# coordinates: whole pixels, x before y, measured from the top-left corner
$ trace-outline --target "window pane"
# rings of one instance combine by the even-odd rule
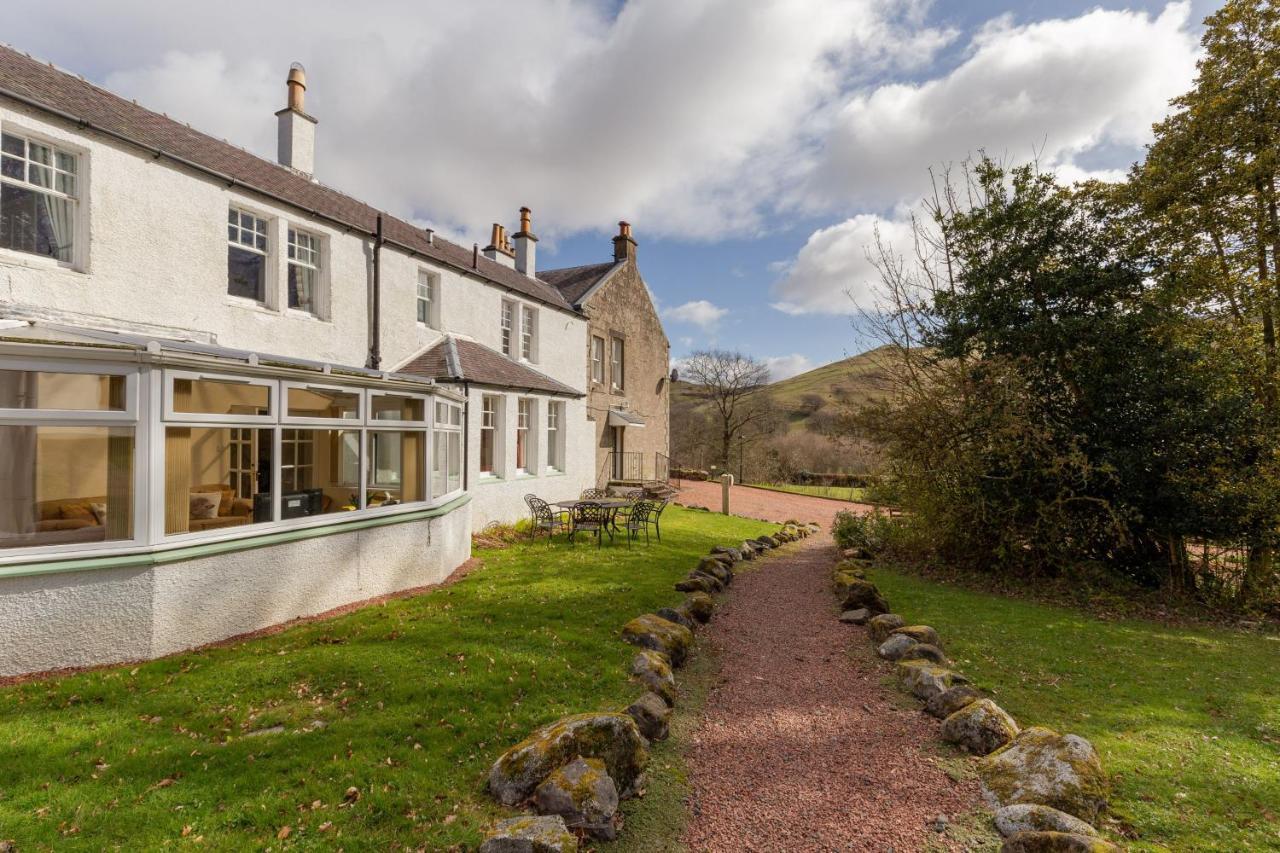
[[[0,185],[0,247],[67,261],[71,261],[74,239],[74,209],[67,199],[52,197],[41,192],[7,184]]]
[[[22,138],[8,134],[2,134],[0,137],[0,150],[8,154],[12,154],[20,158],[25,156],[25,143]]]
[[[96,411],[125,411],[125,397],[126,377],[88,374],[35,371],[0,370],[0,408]]]
[[[366,506],[385,506],[425,499],[425,490],[422,475],[425,447],[425,432],[369,432],[371,449],[368,458]]]
[[[315,314],[316,310],[314,299],[316,270],[291,263],[288,267],[288,306]]]
[[[425,420],[425,404],[423,400],[406,396],[396,395],[372,395],[371,400],[371,418],[375,420],[392,420],[421,422]]]
[[[448,466],[447,489],[451,493],[461,488],[461,434],[457,432],[449,432],[447,436],[448,452]]]
[[[266,256],[234,246],[228,246],[228,294],[261,302],[265,300],[265,289]]]
[[[172,383],[172,408],[175,413],[188,413],[230,415],[265,415],[270,413],[271,399],[271,390],[269,386],[209,378],[194,379],[175,377]]]
[[[134,431],[130,428],[42,426],[0,426],[0,542],[0,548],[94,543],[132,539],[133,520]]]
[[[359,419],[359,392],[325,388],[306,387],[304,388],[289,388],[288,393],[288,416],[293,417],[335,419]]]
[[[208,427],[166,427],[165,435],[165,533],[169,535],[252,526],[272,520],[272,430],[212,426]]]
[[[24,171],[25,165],[22,160],[5,156],[7,157],[0,157],[0,175],[13,179],[20,180],[24,179]]]
[[[285,519],[355,510],[359,505],[359,430],[284,429],[282,433],[282,448],[289,445],[294,463],[281,465],[281,515]]]
[[[437,432],[434,441],[432,455],[432,495],[440,496],[448,492],[446,482],[448,444],[447,433]]]

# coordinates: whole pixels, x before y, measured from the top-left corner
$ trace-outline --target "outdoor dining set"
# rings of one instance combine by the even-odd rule
[[[669,501],[669,496],[661,496],[644,488],[626,489],[612,495],[607,489],[584,489],[577,499],[550,503],[532,494],[525,495],[525,500],[531,515],[530,538],[534,539],[545,533],[549,543],[562,532],[569,543],[575,543],[579,535],[594,537],[599,548],[605,536],[612,542],[616,534],[624,536],[629,547],[642,535],[648,545],[651,527],[657,540],[661,541],[660,518]]]

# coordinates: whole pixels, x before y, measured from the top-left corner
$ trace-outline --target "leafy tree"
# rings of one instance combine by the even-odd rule
[[[1247,521],[1250,557],[1241,595],[1248,597],[1274,581],[1272,562],[1277,515],[1272,497],[1278,486],[1271,474],[1275,430],[1280,426],[1276,316],[1280,245],[1277,178],[1280,161],[1280,7],[1264,0],[1231,0],[1205,21],[1204,51],[1194,88],[1173,102],[1176,112],[1155,127],[1155,139],[1142,166],[1135,167],[1131,184],[1122,191],[1136,213],[1132,220],[1143,240],[1162,297],[1192,316],[1213,318],[1233,333],[1217,337],[1220,351],[1230,345],[1233,372],[1220,373],[1217,381],[1248,384],[1263,409],[1263,418],[1254,431],[1267,434],[1264,442],[1243,453],[1245,467],[1223,476],[1232,484],[1231,501]]]

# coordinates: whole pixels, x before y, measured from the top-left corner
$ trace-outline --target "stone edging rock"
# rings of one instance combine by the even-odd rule
[[[502,754],[491,767],[488,783],[490,794],[505,806],[529,806],[541,815],[522,815],[497,821],[489,830],[480,853],[565,853],[578,850],[579,838],[614,839],[620,823],[619,801],[635,795],[642,787],[650,742],[668,738],[669,722],[677,697],[674,670],[684,664],[692,649],[695,629],[710,621],[717,603],[711,594],[724,591],[734,580],[734,565],[822,530],[818,524],[787,521],[775,533],[730,546],[715,546],[674,588],[687,594],[679,606],[639,615],[621,628],[620,639],[638,648],[629,666],[629,675],[646,691],[624,710],[571,715],[541,727]]]
[[[1004,839],[1002,853],[1053,853],[1057,851],[1104,853],[1121,849],[1102,838],[1093,825],[1107,807],[1108,780],[1095,748],[1085,738],[1040,727],[1021,728],[1014,718],[974,687],[964,675],[953,669],[936,630],[926,625],[911,625],[892,611],[888,602],[868,577],[873,556],[861,549],[845,549],[833,572],[833,585],[841,603],[840,622],[865,627],[879,657],[893,663],[900,686],[922,702],[924,712],[942,720],[941,738],[976,756],[984,800],[994,811],[994,826]]]

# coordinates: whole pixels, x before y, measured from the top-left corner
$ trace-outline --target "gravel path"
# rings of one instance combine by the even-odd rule
[[[916,710],[901,708],[898,694],[880,683],[890,668],[876,658],[863,630],[838,623],[828,577],[837,555],[825,533],[797,543],[741,571],[702,641],[712,643],[720,662],[719,680],[710,692],[689,754],[694,816],[683,840],[693,851],[917,851],[929,842],[952,845],[927,825],[939,814],[951,819],[974,810],[979,800],[976,783],[954,783],[930,757],[938,723]]]
[[[851,509],[861,512],[870,512],[872,506],[810,496],[793,494],[743,486],[732,486],[730,496],[730,511],[733,515],[778,522],[794,519],[804,522],[815,521],[827,529],[838,510]],[[682,481],[678,502],[704,506],[716,512],[721,511],[722,489],[720,482]]]

